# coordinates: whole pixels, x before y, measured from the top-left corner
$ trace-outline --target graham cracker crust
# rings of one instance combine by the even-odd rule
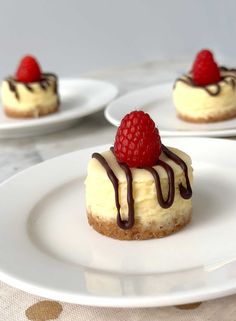
[[[195,123],[205,123],[218,122],[231,119],[236,117],[236,106],[234,111],[222,114],[219,116],[213,116],[215,117],[210,116],[206,118],[200,118],[202,117],[195,118],[185,115],[182,114],[178,112],[177,113],[178,118],[185,121]]]
[[[4,111],[7,116],[14,118],[37,118],[43,116],[44,116],[57,112],[59,108],[59,103],[56,104],[51,106],[38,106],[37,108],[27,111],[22,111],[16,110],[6,106],[4,106]]]
[[[187,210],[189,211],[182,215],[179,213],[174,215],[172,221],[165,225],[158,225],[154,223],[150,222],[147,227],[137,222],[131,229],[125,230],[121,229],[117,224],[116,220],[112,221],[101,220],[98,216],[92,214],[87,211],[88,221],[91,226],[98,232],[109,237],[121,240],[144,240],[156,238],[161,238],[167,236],[176,232],[183,228],[187,224],[190,222],[192,214],[192,209]]]

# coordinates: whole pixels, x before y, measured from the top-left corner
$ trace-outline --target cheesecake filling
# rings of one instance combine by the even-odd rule
[[[158,162],[155,166],[142,168],[129,168],[126,164],[118,164],[112,150],[102,154],[94,153],[88,167],[88,175],[85,183],[86,187],[87,208],[88,212],[94,213],[105,220],[112,220],[116,217],[118,226],[123,229],[131,229],[136,221],[140,222],[145,225],[145,221],[151,222],[155,222],[156,220],[166,222],[173,211],[185,213],[187,209],[191,208],[191,201],[192,191],[191,187],[192,177],[191,159],[188,155],[174,148],[168,148],[162,145],[162,153]]]

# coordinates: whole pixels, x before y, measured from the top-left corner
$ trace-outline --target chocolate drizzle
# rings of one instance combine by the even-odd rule
[[[53,90],[56,95],[57,93],[57,77],[55,74],[51,73],[43,73],[42,76],[41,80],[39,82],[25,83],[17,81],[15,78],[11,77],[6,78],[6,82],[7,82],[11,91],[14,92],[15,96],[17,100],[21,100],[20,99],[19,93],[17,89],[17,84],[19,83],[25,86],[26,89],[31,92],[34,92],[34,90],[32,86],[32,84],[36,84],[38,83],[40,87],[44,90],[48,90],[46,89],[51,85],[52,81],[52,80],[49,79],[52,78],[54,79],[53,84],[54,82],[54,86]]]
[[[133,193],[133,182],[132,173],[130,169],[127,165],[123,163],[118,163],[123,170],[126,176],[127,184],[127,192],[128,214],[128,220],[122,220],[120,211],[119,194],[119,183],[118,179],[106,160],[102,155],[98,153],[94,153],[91,157],[97,159],[104,168],[114,188],[115,196],[115,200],[117,211],[117,223],[120,228],[125,229],[123,230],[132,228],[135,222],[135,215]],[[159,175],[155,168],[151,167],[147,167],[143,168],[152,174],[155,183],[157,198],[157,200],[162,208],[168,208],[173,205],[175,194],[175,181],[174,172],[171,166],[162,160],[158,160],[157,165],[162,167],[166,171],[168,178],[168,193],[167,198],[165,201],[162,191],[160,179]],[[185,176],[186,187],[180,182],[179,187],[180,195],[185,199],[189,199],[192,195],[192,191],[188,175],[188,169],[186,163],[178,156],[162,144],[162,152],[170,159],[182,168]],[[111,150],[114,154],[114,149],[112,146]]]
[[[33,92],[33,88],[28,84],[24,84],[27,89],[32,92]]]
[[[175,193],[175,181],[173,169],[166,163],[160,160],[159,160],[157,164],[158,165],[164,168],[167,174],[168,178],[168,185],[169,187],[167,199],[165,201],[164,199],[161,187],[160,178],[158,172],[152,167],[145,167],[144,169],[150,172],[152,175],[154,179],[155,185],[156,187],[157,199],[159,203],[162,208],[168,208],[173,204]]]
[[[109,165],[106,160],[101,154],[97,153],[93,153],[91,157],[97,159],[100,163],[105,169],[109,178],[113,185],[115,193],[115,201],[118,214],[119,218],[120,216],[120,207],[118,189],[118,184],[119,184],[118,180],[116,176]]]
[[[10,91],[12,91],[15,95],[16,99],[19,100],[19,94],[16,87],[14,80],[10,78],[6,79],[6,80],[9,86]]]
[[[48,85],[48,83],[44,80],[46,79],[41,79],[43,80],[40,80],[39,84],[42,89],[45,90],[47,89]]]
[[[212,96],[216,96],[219,95],[222,89],[221,85],[223,82],[227,84],[231,84],[232,90],[234,90],[236,86],[236,69],[229,69],[223,66],[221,67],[220,68],[221,74],[224,74],[221,76],[221,80],[217,83],[205,86],[198,86],[194,84],[191,74],[191,70],[190,73],[179,78],[175,80],[174,89],[175,87],[177,82],[182,82],[192,87],[200,88],[201,89],[205,90],[208,94]]]
[[[133,197],[132,178],[132,174],[130,168],[125,164],[120,164],[121,167],[124,171],[126,175],[127,183],[127,193],[128,213],[128,220],[122,220],[119,212],[118,211],[117,219],[117,223],[120,228],[124,229],[128,229],[132,228],[135,222],[134,213],[134,201]]]
[[[180,194],[184,199],[188,199],[191,198],[192,194],[192,191],[188,175],[188,169],[186,163],[178,156],[171,151],[166,147],[163,144],[162,146],[162,150],[167,157],[169,158],[181,167],[185,175],[186,185],[186,187],[185,188],[181,182],[179,185]]]

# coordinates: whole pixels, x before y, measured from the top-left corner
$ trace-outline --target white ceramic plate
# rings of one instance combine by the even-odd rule
[[[17,288],[48,298],[74,303],[97,306],[138,307],[173,305],[205,300],[236,293],[236,175],[235,171],[236,157],[236,142],[201,138],[171,138],[162,140],[165,144],[181,148],[192,156],[194,171],[193,221],[179,232],[163,239],[142,241],[119,241],[100,235],[89,226],[86,218],[84,194],[84,182],[87,164],[93,152],[106,150],[110,146],[102,146],[79,151],[47,161],[22,172],[0,185],[0,276],[1,280]]]
[[[61,99],[61,105],[59,110],[57,113],[35,119],[16,119],[8,117],[4,114],[2,106],[0,106],[0,138],[4,138],[32,136],[40,135],[50,133],[71,127],[78,122],[78,119],[102,109],[106,104],[110,103],[112,99],[114,99],[118,92],[118,88],[109,83],[101,81],[88,79],[61,79],[59,82],[59,91]]]
[[[172,91],[173,83],[168,83],[166,84],[161,84],[132,92],[115,100],[106,108],[105,113],[107,120],[116,126],[119,126],[121,120],[125,114],[135,109],[143,110],[149,113],[156,123],[162,135],[169,136],[197,136],[220,137],[236,136],[236,118],[226,121],[204,124],[196,124],[183,121],[177,118],[172,100]]]

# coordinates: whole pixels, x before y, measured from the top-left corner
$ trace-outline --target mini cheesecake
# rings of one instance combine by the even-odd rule
[[[19,118],[34,118],[50,114],[55,112],[58,110],[60,102],[58,92],[57,75],[50,73],[41,73],[41,71],[36,80],[32,80],[33,78],[27,75],[27,77],[22,79],[18,76],[13,77],[9,77],[3,80],[1,88],[1,92],[2,102],[6,115],[10,117]],[[31,73],[29,66],[26,72]],[[21,74],[24,67],[20,66]],[[26,80],[28,76],[29,80]]]
[[[236,69],[228,69],[224,68],[220,68],[221,79],[218,83],[205,86],[195,86],[193,80],[191,73],[184,75],[176,80],[173,91],[173,99],[176,109],[178,117],[186,121],[201,123],[214,122],[221,121],[233,118],[236,116]]]
[[[191,122],[200,123],[204,123],[222,121],[236,117],[236,69],[229,69],[225,67],[218,67],[213,58],[213,54],[209,50],[204,50],[199,52],[193,65],[192,71],[184,75],[176,80],[173,89],[173,101],[176,108],[177,115],[180,119]]]
[[[159,160],[152,166],[146,166],[142,168],[138,168],[130,167],[126,164],[118,161],[113,148],[100,154],[95,152],[89,162],[87,177],[85,182],[86,190],[86,207],[89,224],[98,232],[110,237],[122,240],[140,240],[163,237],[173,233],[179,230],[183,227],[191,220],[192,208],[192,188],[193,176],[191,164],[191,159],[187,154],[180,150],[162,145]]]

